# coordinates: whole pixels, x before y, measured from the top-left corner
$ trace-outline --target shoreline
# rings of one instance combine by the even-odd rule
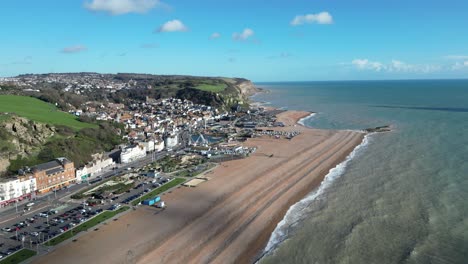
[[[303,199],[312,191],[318,188],[329,171],[344,161],[351,152],[362,143],[365,134],[351,131],[334,131],[311,129],[297,123],[300,119],[309,116],[311,112],[293,111],[285,111],[277,115],[278,120],[287,125],[277,130],[292,131],[301,131],[300,135],[291,140],[270,138],[266,136],[247,140],[246,145],[259,147],[255,154],[243,160],[224,162],[210,173],[211,180],[194,188],[181,187],[162,196],[169,206],[163,211],[150,207],[140,207],[103,227],[97,232],[91,232],[82,236],[74,243],[60,246],[52,252],[37,259],[37,263],[60,263],[60,260],[69,259],[71,263],[82,263],[88,261],[96,263],[224,263],[228,260],[233,263],[247,263],[256,261],[262,254],[273,232],[291,206]],[[100,252],[93,252],[99,247]]]
[[[369,138],[371,134],[367,134],[363,132],[364,136],[363,141],[351,151],[351,152],[342,162],[338,164],[327,173],[317,187],[315,188],[297,202],[292,205],[287,211],[282,220],[279,222],[269,238],[268,242],[259,256],[255,259],[255,263],[258,263],[262,258],[271,254],[286,240],[290,237],[282,236],[281,231],[282,227],[287,227],[287,224],[285,223],[290,215],[293,215],[298,212],[294,210],[296,206],[302,207],[302,203],[308,203],[313,201],[317,199],[329,186],[337,178],[341,177],[345,171],[348,163],[349,162],[354,159],[355,155],[357,155],[359,151],[367,146],[369,142]]]
[[[318,189],[324,181],[326,176],[335,168],[346,161],[350,154],[363,143],[366,134],[362,132],[363,136],[358,145],[350,148],[337,159],[338,161],[335,165],[321,175],[310,182],[308,186],[304,187],[302,191],[297,193],[291,200],[288,206],[281,209],[275,216],[273,221],[270,225],[266,226],[262,233],[262,236],[258,238],[255,244],[251,246],[252,249],[248,252],[246,252],[244,256],[239,258],[239,261],[235,261],[235,263],[257,263],[271,251],[265,251],[272,236],[278,226],[285,217],[291,207],[303,200],[312,192]],[[294,112],[294,116],[296,117],[296,124],[308,129],[301,121],[317,115],[315,112],[299,111],[286,111],[289,112]],[[286,120],[279,118],[279,120],[288,122],[289,121],[286,117]],[[291,127],[293,124],[289,124]]]

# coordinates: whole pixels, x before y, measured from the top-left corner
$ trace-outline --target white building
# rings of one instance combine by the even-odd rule
[[[3,179],[0,183],[0,205],[3,206],[8,204],[17,200],[21,200],[26,198],[30,198],[33,194],[34,195],[37,187],[36,183],[36,179],[32,176],[26,177],[19,177],[15,178]]]
[[[79,182],[83,181],[87,179],[95,177],[98,174],[104,170],[104,169],[115,165],[115,162],[110,157],[106,157],[104,154],[98,153],[100,154],[94,154],[93,157],[93,161],[89,163],[83,167],[76,170],[76,181]]]
[[[90,173],[88,172],[88,168],[89,167],[86,166],[76,169],[75,176],[76,174],[76,182],[79,183],[83,181],[86,181],[86,179],[90,178]]]
[[[164,142],[166,150],[167,149],[171,149],[177,146],[178,144],[178,136],[177,134],[173,134],[165,137]]]
[[[164,141],[156,141],[155,144],[154,148],[156,152],[159,152],[163,150],[164,149],[164,145],[165,145]]]
[[[140,144],[144,146],[147,152],[151,152],[155,150],[155,142],[152,140],[148,140],[150,141],[141,142]]]
[[[120,155],[120,162],[123,163],[127,163],[132,162],[138,159],[142,158],[146,156],[146,149],[144,146],[138,145],[134,145],[136,146],[125,147],[127,148],[123,149]]]

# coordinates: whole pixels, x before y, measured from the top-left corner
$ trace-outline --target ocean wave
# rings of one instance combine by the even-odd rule
[[[301,126],[306,126],[305,123],[305,121],[310,119],[317,115],[317,113],[311,113],[311,114],[305,117],[300,119],[298,122],[298,124],[303,125]]]
[[[312,202],[319,198],[330,185],[338,178],[343,175],[349,162],[367,147],[369,143],[371,134],[367,134],[364,138],[360,145],[359,145],[347,156],[345,160],[330,170],[318,188],[310,193],[304,198],[289,208],[282,221],[280,221],[271,235],[266,247],[265,248],[260,259],[265,256],[273,252],[283,241],[287,239],[290,228],[298,224],[306,215],[306,210]]]

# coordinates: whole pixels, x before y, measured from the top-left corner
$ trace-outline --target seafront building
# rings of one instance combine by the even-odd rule
[[[32,176],[19,176],[21,177],[16,177],[4,179],[1,179],[0,184],[0,207],[6,206],[17,201],[20,201],[24,199],[29,199],[35,195],[36,185],[36,179]]]
[[[76,169],[76,182],[80,182],[88,180],[94,177],[105,169],[115,165],[115,163],[112,158],[107,156],[103,153],[93,154],[93,161],[90,162],[86,165],[80,168]]]
[[[25,175],[32,175],[36,179],[37,189],[37,193],[45,193],[55,189],[59,189],[72,183],[76,181],[74,163],[65,158],[61,157],[49,162],[37,165],[31,168],[30,173]]]
[[[123,163],[129,163],[146,156],[146,149],[144,146],[140,145],[136,145],[130,146],[123,149],[120,155],[120,162]]]

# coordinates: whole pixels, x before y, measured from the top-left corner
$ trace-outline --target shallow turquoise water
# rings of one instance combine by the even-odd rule
[[[304,123],[309,126],[328,129],[359,129],[390,124],[396,129],[390,133],[376,134],[369,137],[369,143],[348,162],[345,169],[317,198],[308,200],[290,212],[283,226],[274,232],[278,235],[269,245],[269,249],[261,263],[468,263],[468,81],[456,80],[452,81],[386,81],[344,82],[277,83],[257,84],[272,92],[254,96],[254,100],[269,102],[273,106],[312,111],[319,113]]]

